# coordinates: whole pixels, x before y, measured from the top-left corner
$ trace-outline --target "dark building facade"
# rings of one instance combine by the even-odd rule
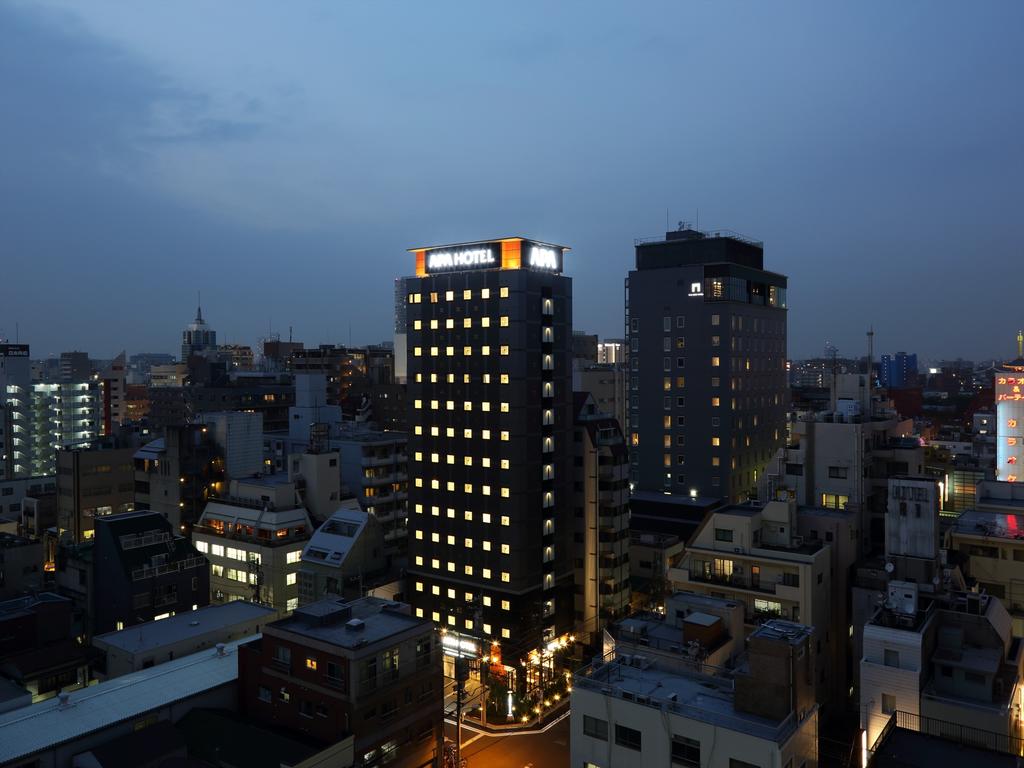
[[[57,559],[57,582],[59,590],[74,601],[82,635],[90,637],[208,605],[210,593],[210,570],[208,561],[188,540],[178,535],[162,514],[151,512],[133,512],[96,518],[94,540],[82,544],[61,546]]]
[[[416,614],[447,628],[446,640],[463,655],[486,653],[488,644],[500,644],[505,660],[521,659],[544,638],[551,640],[571,628],[573,616],[572,558],[573,498],[572,296],[570,279],[560,274],[564,248],[516,238],[415,250],[418,277],[406,279],[409,460],[409,594]]]
[[[690,229],[667,233],[665,239],[636,244],[636,266],[626,280],[626,330],[630,347],[629,439],[631,450],[631,480],[636,490],[703,497],[721,497],[733,502],[745,499],[771,458],[784,443],[786,424],[786,277],[763,269],[763,245],[731,234],[707,234]]]
[[[239,647],[239,708],[245,716],[260,723],[297,732],[318,744],[331,744],[351,733],[355,736],[356,766],[389,764],[401,768],[437,765],[443,725],[443,680],[441,672],[441,653],[436,631],[430,622],[409,615],[409,606],[369,597],[349,602],[336,598],[327,598],[295,610],[291,616],[264,626],[262,638]]]

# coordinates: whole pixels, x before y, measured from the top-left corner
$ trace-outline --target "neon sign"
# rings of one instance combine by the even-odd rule
[[[555,249],[549,247],[531,246],[529,253],[529,265],[536,268],[556,270],[559,268],[558,261],[558,255]]]
[[[691,283],[690,290],[688,295],[691,297],[696,297],[703,296],[703,286],[702,282],[696,281]]]
[[[496,265],[497,261],[494,249],[486,247],[455,250],[442,250],[430,252],[427,256],[427,270],[432,271],[439,271],[469,268],[483,268]]]

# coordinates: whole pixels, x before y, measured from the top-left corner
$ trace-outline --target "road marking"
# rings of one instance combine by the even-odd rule
[[[567,711],[540,729],[536,729],[528,731],[517,731],[493,733],[481,730],[465,722],[461,725],[463,729],[478,734],[482,737],[499,738],[534,735],[545,733],[570,715],[571,711]],[[450,725],[455,726],[457,725],[456,721],[446,718],[445,722]]]
[[[468,746],[484,736],[486,734],[479,733],[468,740],[463,742],[462,745],[463,748]]]

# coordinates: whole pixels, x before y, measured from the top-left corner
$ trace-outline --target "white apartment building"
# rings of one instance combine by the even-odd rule
[[[635,768],[639,766],[688,766],[694,768],[752,768],[756,766],[803,766],[813,768],[817,765],[818,710],[815,701],[810,628],[787,621],[768,622],[752,634],[748,654],[735,670],[720,669],[715,675],[696,670],[691,662],[624,652],[621,647],[575,674],[571,700],[571,765],[589,768]]]
[[[209,502],[192,532],[192,539],[196,549],[206,555],[211,564],[210,590],[212,604],[242,599],[271,605],[281,614],[298,608],[298,578],[303,550],[312,533],[312,523],[306,509],[296,503],[295,485],[281,476],[231,481],[228,498]]]

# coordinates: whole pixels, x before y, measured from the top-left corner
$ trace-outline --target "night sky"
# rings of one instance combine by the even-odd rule
[[[32,344],[33,357],[78,348],[104,358],[121,351],[176,351],[201,289],[204,314],[224,342],[256,344],[268,329],[312,343],[375,343],[392,338],[393,278],[413,271],[408,247],[519,234],[569,245],[576,328],[621,338],[623,289],[635,238],[659,235],[683,220],[764,240],[767,268],[790,275],[790,356],[816,356],[830,340],[846,355],[864,354],[866,327],[875,326],[875,351],[980,359],[1014,354],[1014,330],[1024,325],[1024,194],[1024,87],[1020,54],[1024,2],[699,3],[181,2],[67,2],[0,4],[0,334]]]

